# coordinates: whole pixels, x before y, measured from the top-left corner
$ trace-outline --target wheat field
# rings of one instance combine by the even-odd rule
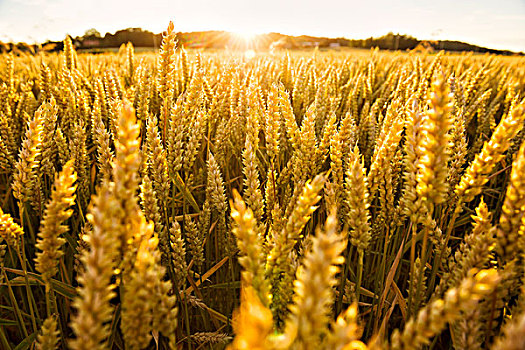
[[[179,45],[171,23],[158,53],[135,54],[130,43],[117,52],[97,55],[77,53],[69,38],[65,39],[63,53],[0,54],[0,349],[7,349],[388,349],[525,349],[525,215],[525,59],[517,57],[443,53],[425,54],[373,51],[260,52],[253,57],[234,51],[187,51]]]

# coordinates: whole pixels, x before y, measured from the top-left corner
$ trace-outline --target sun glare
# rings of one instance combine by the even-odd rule
[[[246,50],[244,53],[245,58],[249,60],[253,59],[256,55],[255,51],[250,49],[251,50]]]
[[[232,40],[232,44],[233,48],[249,51],[253,51],[257,49],[259,42],[259,36],[257,33],[249,31],[240,31],[231,33]],[[247,57],[248,59],[252,57]],[[248,54],[248,56],[252,54]]]
[[[253,42],[256,39],[257,33],[252,32],[248,31],[243,31],[241,32],[237,32],[233,33],[238,39],[243,41],[247,43]]]

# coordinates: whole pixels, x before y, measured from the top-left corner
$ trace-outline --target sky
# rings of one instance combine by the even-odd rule
[[[381,36],[389,32],[412,35],[420,39],[435,40],[440,39],[457,40],[491,48],[525,52],[525,0],[315,0],[121,0],[0,0],[0,41],[42,42],[48,39],[61,40],[67,35],[82,36],[88,28],[96,28],[101,34],[131,27],[139,27],[158,33],[164,30],[172,19],[177,31],[223,30],[248,34],[275,32],[291,35],[307,35],[361,39],[373,36]]]

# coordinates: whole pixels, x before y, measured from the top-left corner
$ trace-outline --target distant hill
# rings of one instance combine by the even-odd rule
[[[506,55],[523,55],[523,53],[517,53],[507,50],[499,50],[482,47],[458,41],[438,40],[431,41],[427,40],[420,40],[411,36],[391,33],[375,38],[357,39],[317,37],[304,35],[298,36],[291,36],[278,33],[271,33],[258,35],[252,40],[245,40],[235,34],[223,31],[204,31],[200,32],[178,32],[177,37],[178,41],[187,48],[218,49],[230,48],[243,50],[250,49],[258,50],[287,49],[329,48],[338,49],[346,47],[370,49],[375,47],[385,50],[400,50],[431,51],[436,50],[455,51],[459,52],[466,51]],[[77,49],[94,51],[120,47],[120,45],[130,42],[136,47],[153,48],[159,48],[162,38],[162,33],[156,34],[140,28],[129,28],[113,33],[106,33],[103,37],[94,29],[88,30],[84,36],[72,38]],[[0,44],[0,51],[18,50],[23,51],[34,51],[38,49],[34,46],[23,44]],[[42,49],[49,51],[56,51],[61,50],[63,46],[62,42],[47,41],[41,45]]]

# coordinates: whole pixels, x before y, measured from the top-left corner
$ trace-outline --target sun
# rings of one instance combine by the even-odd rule
[[[241,31],[233,32],[231,34],[232,42],[232,46],[236,48],[246,50],[255,49],[258,45],[258,40],[259,34],[248,30]]]
[[[248,43],[253,42],[255,39],[256,41],[257,33],[249,31],[240,31],[238,32],[234,32],[233,34],[239,39]]]

